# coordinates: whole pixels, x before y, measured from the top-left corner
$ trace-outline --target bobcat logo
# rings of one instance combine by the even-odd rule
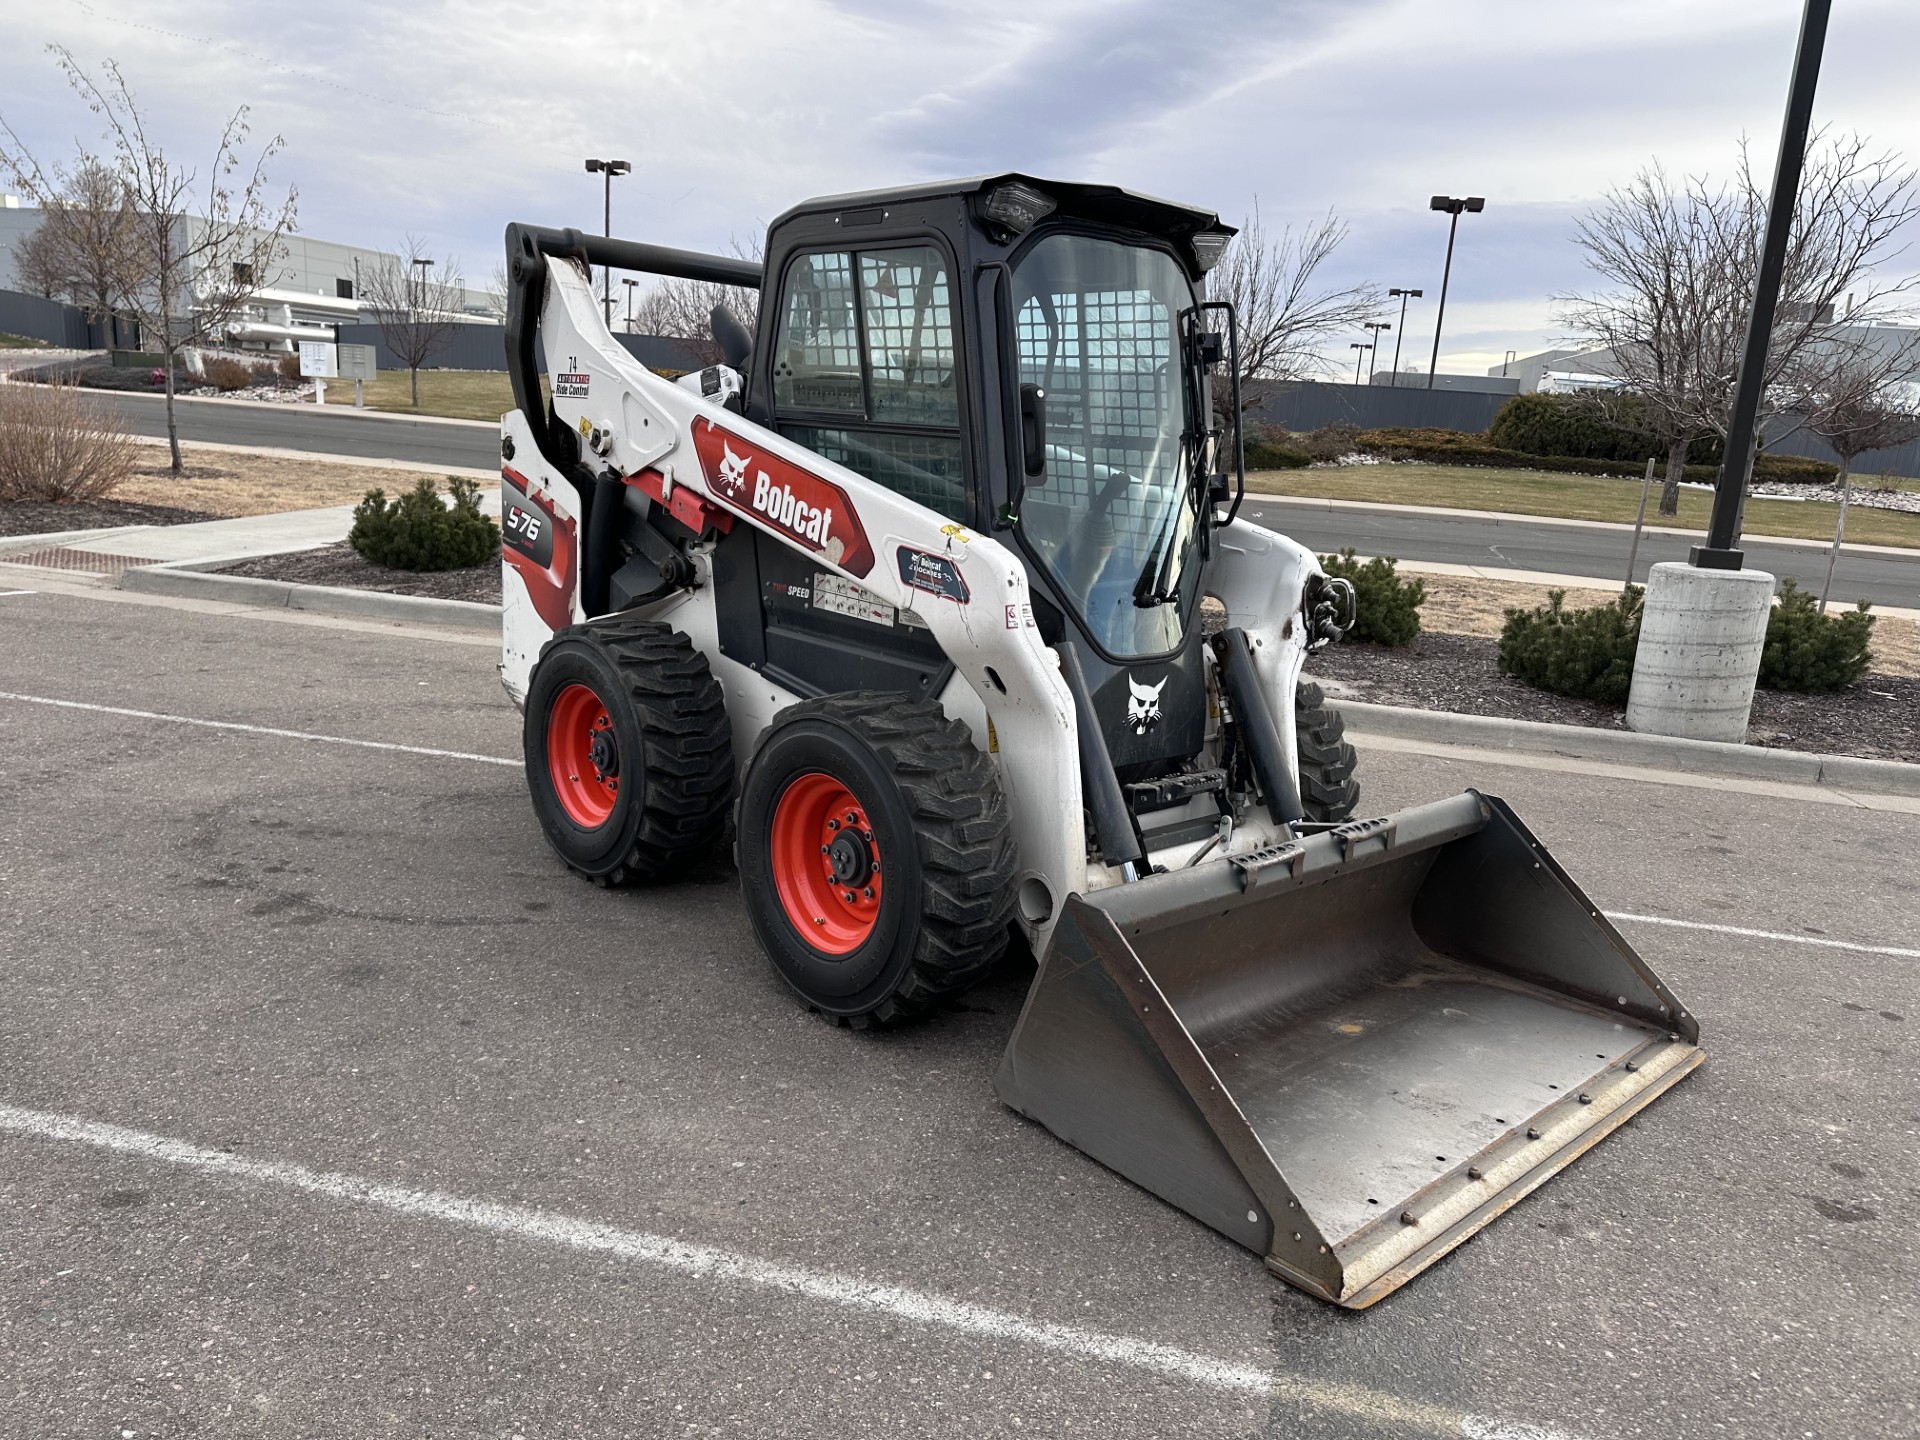
[[[746,469],[750,457],[737,455],[723,442],[723,457],[720,463],[716,488],[720,490],[729,498],[737,500],[743,498],[747,487]]]
[[[1144,735],[1156,728],[1162,717],[1159,697],[1167,682],[1166,676],[1158,684],[1150,687],[1140,684],[1129,673],[1128,680],[1130,695],[1127,710],[1126,719],[1136,735]]]

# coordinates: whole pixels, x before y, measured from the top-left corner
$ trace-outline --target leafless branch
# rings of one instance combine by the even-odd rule
[[[409,234],[400,255],[387,255],[362,271],[362,299],[381,330],[386,346],[409,368],[413,406],[419,406],[418,371],[446,344],[454,328],[463,323],[464,285],[456,258],[436,262],[420,238]]]
[[[1338,287],[1317,283],[1315,278],[1346,236],[1346,227],[1331,212],[1297,232],[1290,226],[1269,237],[1256,202],[1255,207],[1208,278],[1209,298],[1233,302],[1238,317],[1240,370],[1243,378],[1294,379],[1332,373],[1320,350],[1328,338],[1357,329],[1377,313],[1382,301],[1380,289],[1372,284]]]

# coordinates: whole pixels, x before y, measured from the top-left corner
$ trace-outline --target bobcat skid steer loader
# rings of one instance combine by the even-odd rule
[[[1301,663],[1351,622],[1351,594],[1298,545],[1243,519],[1234,314],[1203,287],[1232,233],[1215,215],[1113,188],[1006,176],[807,201],[772,223],[762,265],[525,225],[509,227],[509,364],[517,408],[503,419],[504,684],[523,709],[528,784],[543,830],[568,865],[603,884],[653,879],[720,840],[731,813],[745,908],[774,969],[809,1006],[858,1026],[923,1016],[984,974],[1018,929],[1039,967],[996,1079],[1006,1104],[1259,1255],[1284,1279],[1341,1305],[1366,1306],[1433,1262],[1646,1105],[1701,1062],[1696,1022],[1502,802],[1473,792],[1380,818],[1355,818],[1354,753]],[[669,382],[637,363],[604,323],[591,265],[743,288],[757,326],[714,310],[718,363]],[[1202,625],[1203,596],[1224,607],[1224,625]]]

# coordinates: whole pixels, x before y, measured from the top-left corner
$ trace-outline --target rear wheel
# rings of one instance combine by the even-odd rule
[[[1302,679],[1297,683],[1295,695],[1296,740],[1302,805],[1307,819],[1320,822],[1341,821],[1351,818],[1360,797],[1360,786],[1355,776],[1357,753],[1344,736],[1344,723],[1338,710],[1326,702],[1324,693],[1316,683]]]
[[[736,821],[736,858],[750,920],[775,969],[816,1011],[848,1023],[895,1022],[921,1017],[983,976],[1007,945],[1015,858],[1010,816],[991,760],[975,748],[966,726],[947,718],[937,705],[880,693],[849,693],[796,704],[781,712],[762,739],[742,782]]]
[[[606,885],[656,878],[709,849],[723,831],[735,773],[721,689],[685,636],[660,623],[611,617],[562,631],[545,647],[533,674],[525,708],[523,750],[533,807],[552,846],[571,867]]]

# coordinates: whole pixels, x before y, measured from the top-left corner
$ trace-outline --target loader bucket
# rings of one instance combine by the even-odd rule
[[[1226,863],[1204,864],[1068,900],[995,1080],[1002,1100],[1089,1155],[1259,1254],[1280,1278],[1347,1307],[1365,1308],[1434,1262],[1615,1129],[1703,1061],[1696,1022],[1501,800],[1472,792],[1377,820],[1356,822]]]

